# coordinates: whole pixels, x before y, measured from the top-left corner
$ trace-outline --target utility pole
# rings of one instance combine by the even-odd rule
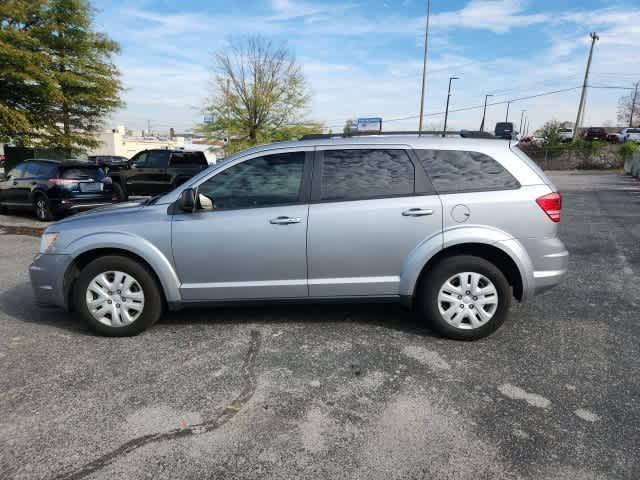
[[[429,28],[431,5],[431,1],[427,0],[427,12],[425,34],[425,41],[424,52],[423,65],[422,86],[421,90],[420,113],[418,134],[420,137],[423,127],[424,103],[425,92],[427,63],[428,45]]]
[[[638,90],[640,82],[636,82],[635,87],[635,89],[632,102],[630,114],[629,127],[632,128],[633,126],[633,119],[635,108],[636,101],[638,93]]]
[[[595,43],[599,38],[596,32],[591,32],[590,35],[592,41],[588,58],[581,94],[579,106],[575,124],[574,128],[573,139],[575,140],[579,135],[579,131],[581,127],[581,121],[583,114],[584,105],[586,90],[588,82],[588,78],[591,64],[594,47]]]
[[[487,101],[488,97],[492,97],[494,95],[490,94],[486,94],[485,97],[484,104],[483,115],[480,127],[480,132],[484,132],[485,119],[486,115]]]
[[[507,101],[507,106],[506,110],[505,123],[509,122],[508,121],[509,109],[511,101],[509,101],[511,100]]]
[[[460,78],[454,76],[453,77],[449,77],[449,82],[445,113],[444,126],[443,130],[442,137],[445,137],[447,128],[447,124],[449,107],[451,93],[451,89],[452,81]]]
[[[523,124],[524,114],[527,110],[521,110],[521,115],[520,126],[518,132],[522,138],[523,133],[522,126],[523,128]]]

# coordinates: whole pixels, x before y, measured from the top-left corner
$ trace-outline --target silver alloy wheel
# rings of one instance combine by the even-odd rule
[[[144,292],[139,282],[130,274],[118,271],[107,271],[97,275],[92,279],[87,288],[85,297],[87,309],[96,320],[105,325],[113,327],[123,327],[136,321],[143,312],[144,304]]]
[[[481,274],[473,272],[461,272],[450,277],[440,288],[437,301],[440,314],[445,321],[452,326],[461,329],[475,329],[483,326],[493,317],[498,307],[499,301],[497,289],[487,277]]]
[[[36,211],[37,217],[41,220],[45,220],[47,216],[46,213],[46,202],[43,198],[39,198],[36,202]]]

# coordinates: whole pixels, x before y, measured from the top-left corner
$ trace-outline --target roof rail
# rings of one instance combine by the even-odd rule
[[[338,138],[359,137],[374,136],[413,135],[457,135],[464,138],[477,138],[496,139],[502,137],[497,137],[487,132],[462,130],[460,131],[423,131],[419,133],[418,131],[397,131],[375,132],[353,132],[349,135],[345,135],[341,133],[332,134],[308,134],[301,137],[301,140],[310,140],[325,139]]]

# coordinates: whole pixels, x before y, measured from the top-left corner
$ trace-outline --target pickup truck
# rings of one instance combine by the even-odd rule
[[[114,197],[121,201],[126,200],[130,195],[141,196],[151,196],[161,194],[170,191],[202,170],[208,168],[208,163],[203,152],[165,149],[155,149],[139,152],[124,165],[120,166],[112,166],[107,174],[112,178]]]

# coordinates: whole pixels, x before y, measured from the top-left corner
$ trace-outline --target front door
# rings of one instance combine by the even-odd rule
[[[172,240],[174,259],[181,284],[181,295],[185,301],[205,301],[274,298],[299,298],[308,296],[307,280],[306,239],[308,208],[307,200],[311,161],[311,155],[301,151],[270,154],[251,158],[240,163],[235,163],[199,184],[197,188],[197,210],[192,213],[179,213],[173,216]]]
[[[153,150],[143,152],[132,159],[132,165],[127,174],[127,191],[132,194],[137,195],[155,195],[169,190],[169,181],[167,175],[167,169],[170,153],[168,150]]]
[[[308,246],[309,287],[310,297],[391,296],[398,295],[400,278],[404,261],[420,243],[435,236],[441,236],[442,222],[442,204],[427,179],[425,172],[412,161],[406,149],[402,147],[330,149],[318,151],[317,167],[314,171],[313,191],[309,213]]]

